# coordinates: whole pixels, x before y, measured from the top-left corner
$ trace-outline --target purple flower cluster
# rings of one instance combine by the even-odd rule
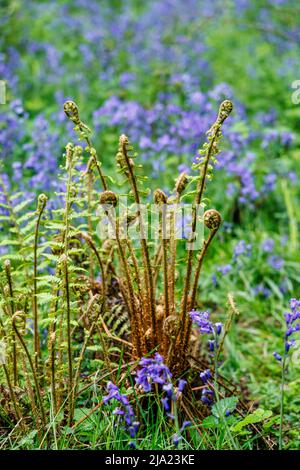
[[[142,358],[139,364],[141,367],[137,372],[136,383],[141,386],[145,393],[151,392],[153,382],[163,386],[171,384],[172,375],[168,367],[164,363],[164,359],[159,353],[155,353],[154,358]]]
[[[265,298],[269,298],[271,294],[271,290],[268,287],[267,288],[263,282],[261,282],[252,289],[253,294],[256,296],[261,296]]]
[[[284,356],[286,357],[290,351],[291,347],[295,346],[295,339],[291,338],[295,333],[300,331],[300,322],[296,320],[300,320],[300,299],[291,298],[290,303],[290,311],[284,314],[286,326],[285,334],[284,347]],[[272,353],[277,361],[282,361],[282,356],[277,352]]]
[[[269,266],[275,270],[279,271],[283,268],[284,264],[284,259],[277,255],[270,255],[267,260]]]
[[[135,437],[138,431],[140,424],[136,419],[134,413],[133,408],[130,404],[127,396],[121,393],[118,387],[109,380],[107,387],[108,395],[103,397],[103,401],[105,404],[115,400],[120,404],[114,409],[113,414],[120,417],[120,421],[124,428],[129,434],[131,438]]]
[[[205,334],[212,335],[214,339],[209,339],[208,342],[209,351],[212,353],[218,349],[218,338],[222,331],[223,323],[219,322],[214,323],[210,321],[210,315],[208,311],[200,312],[193,309],[190,313],[190,317],[193,322],[199,329],[200,334]]]
[[[181,427],[178,432],[174,434],[172,439],[175,446],[176,448],[179,444],[179,443],[182,439],[182,434],[185,429],[191,425],[191,421],[184,421]]]
[[[237,262],[238,258],[242,255],[249,257],[251,256],[252,249],[252,245],[248,243],[247,243],[243,240],[239,240],[236,244],[234,248],[233,261],[236,262]]]
[[[275,245],[275,241],[273,239],[267,238],[261,243],[261,247],[262,251],[266,253],[270,253],[273,252]]]
[[[200,378],[202,381],[206,386],[202,389],[201,394],[201,401],[208,406],[211,406],[214,402],[214,391],[208,387],[210,380],[212,380],[212,375],[210,370],[206,369],[200,373]]]
[[[155,353],[154,358],[142,358],[139,364],[141,367],[137,372],[136,383],[141,386],[145,393],[148,393],[152,391],[152,384],[159,384],[162,388],[164,395],[161,399],[161,402],[165,411],[170,419],[174,421],[175,417],[172,411],[172,403],[175,404],[180,398],[187,383],[185,379],[179,379],[177,387],[174,387],[172,380],[172,375],[168,368],[164,363],[164,359],[159,353]],[[173,442],[176,447],[182,438],[182,433],[186,427],[188,427],[191,423],[185,420],[181,427],[173,437]]]

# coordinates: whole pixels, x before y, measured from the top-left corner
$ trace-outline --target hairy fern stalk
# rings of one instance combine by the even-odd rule
[[[5,392],[8,396],[8,414],[25,432],[30,421],[34,421],[37,431],[44,435],[47,419],[47,402],[51,401],[53,415],[63,412],[62,424],[72,425],[87,358],[91,359],[97,369],[113,375],[116,368],[120,367],[120,357],[127,364],[135,363],[139,358],[159,351],[175,377],[180,376],[188,367],[191,330],[190,311],[197,306],[197,296],[202,265],[208,249],[221,224],[221,216],[215,209],[209,209],[200,217],[197,209],[202,203],[207,181],[211,176],[218,151],[222,124],[232,111],[232,103],[226,99],[221,105],[215,122],[207,133],[207,140],[200,151],[197,163],[193,165],[194,175],[180,174],[176,180],[174,189],[169,197],[159,188],[151,196],[149,188],[145,187],[147,179],[127,136],[121,134],[116,159],[119,176],[116,180],[104,173],[100,159],[92,143],[90,130],[81,120],[75,102],[67,101],[64,106],[65,113],[73,122],[80,139],[86,143],[86,148],[69,143],[66,147],[61,190],[56,196],[56,209],[47,209],[48,197],[39,194],[36,210],[31,210],[32,200],[15,203],[20,194],[9,195],[2,180],[0,184],[5,201],[2,208],[1,222],[7,235],[0,243],[9,247],[8,254],[2,256],[0,279],[0,332],[1,348],[5,344],[5,359],[1,364]],[[189,240],[177,240],[175,223],[178,207],[187,200],[192,207]],[[148,220],[144,213],[145,204],[159,216],[155,240],[149,237]],[[113,237],[99,240],[96,229],[99,224],[99,206],[107,224],[113,231]],[[198,224],[204,224],[207,233],[200,246],[195,247]],[[125,196],[128,202],[126,214],[120,210],[121,201]],[[132,229],[139,237],[131,237]],[[27,411],[28,403],[31,410],[30,417]]]

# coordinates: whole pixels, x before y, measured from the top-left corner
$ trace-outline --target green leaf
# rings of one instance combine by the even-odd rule
[[[213,429],[221,427],[222,424],[216,416],[211,415],[207,417],[202,421],[202,426],[205,428]]]
[[[5,239],[0,242],[0,246],[5,246],[20,245],[20,242],[17,240],[10,240]]]
[[[33,430],[30,432],[24,437],[20,440],[19,445],[21,447],[25,446],[26,445],[32,445],[34,443],[34,439],[37,433],[37,430]]]
[[[25,207],[31,203],[32,203],[33,199],[32,198],[21,202],[14,207],[14,212],[17,213],[21,212]]]
[[[38,293],[37,295],[38,301],[40,304],[44,304],[49,302],[53,300],[56,297],[51,294],[46,292],[44,293]]]
[[[89,351],[97,352],[98,351],[102,351],[102,350],[101,346],[97,345],[91,345],[86,348]]]
[[[238,401],[237,397],[231,396],[233,397],[228,397],[221,400],[213,405],[212,409],[212,413],[215,417],[220,418],[224,416],[227,411],[232,412],[236,407]]]
[[[255,412],[248,415],[242,420],[232,427],[231,426],[231,431],[236,432],[240,432],[244,427],[249,425],[250,424],[261,422],[271,417],[273,413],[269,410],[265,410],[261,408],[258,408]]]

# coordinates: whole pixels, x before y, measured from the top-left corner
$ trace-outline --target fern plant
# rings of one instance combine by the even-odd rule
[[[180,174],[176,180],[173,192],[169,197],[159,188],[151,196],[146,177],[127,136],[121,134],[116,159],[116,165],[120,176],[113,178],[104,173],[100,159],[92,143],[90,129],[81,120],[75,102],[67,101],[64,106],[65,114],[73,121],[80,140],[86,143],[85,149],[80,145],[67,144],[60,192],[56,193],[56,209],[47,210],[48,197],[39,194],[35,210],[30,199],[15,203],[23,194],[9,194],[4,181],[0,179],[3,232],[7,234],[0,242],[9,249],[1,257],[0,288],[0,330],[1,350],[4,390],[8,397],[5,419],[18,424],[24,433],[33,421],[44,443],[48,440],[52,431],[48,423],[51,416],[61,416],[58,426],[73,425],[76,406],[83,390],[82,373],[88,369],[84,363],[87,357],[99,368],[112,375],[122,359],[126,364],[136,363],[140,358],[160,352],[174,377],[178,377],[189,368],[191,328],[190,311],[196,307],[199,279],[205,255],[221,224],[221,215],[214,209],[207,210],[202,217],[199,213],[207,182],[211,175],[218,151],[222,125],[232,110],[232,103],[226,99],[221,105],[215,122],[207,134],[207,139],[193,168],[195,175]],[[186,251],[183,242],[177,239],[176,228],[177,212],[185,200],[191,202],[191,221]],[[98,238],[100,206],[114,237],[103,241]],[[148,216],[155,213],[159,217],[154,239],[149,238]],[[209,233],[198,248],[196,234],[202,223]],[[125,212],[119,208],[124,197],[129,201]],[[184,280],[182,293],[178,279],[180,275]]]

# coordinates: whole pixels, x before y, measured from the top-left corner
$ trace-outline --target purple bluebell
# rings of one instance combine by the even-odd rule
[[[286,328],[284,338],[284,358],[285,360],[291,348],[296,345],[296,341],[292,336],[296,333],[300,331],[300,323],[295,321],[300,320],[300,299],[292,298],[290,301],[290,311],[284,313],[284,317],[286,325]],[[273,355],[275,359],[279,361],[283,360],[283,358],[278,352],[274,352]]]
[[[140,367],[137,372],[136,383],[142,387],[145,392],[150,392],[152,388],[152,384],[155,383],[162,385],[170,385],[171,381],[172,375],[169,369],[164,363],[164,359],[159,353],[155,353],[154,358],[142,358],[139,363]]]
[[[208,369],[205,370],[200,373],[200,377],[203,383],[205,384],[210,380],[212,379],[212,375],[210,370]]]
[[[273,239],[267,238],[261,244],[261,248],[264,252],[269,253],[273,252],[275,245],[275,241]]]
[[[284,264],[284,260],[280,257],[277,255],[272,255],[268,257],[267,261],[270,267],[274,269],[275,270],[280,270],[283,268]]]
[[[217,267],[217,271],[221,273],[223,276],[229,273],[232,269],[232,265],[231,264],[227,264],[225,265],[221,265]]]
[[[113,415],[120,416],[120,423],[129,434],[131,438],[135,437],[138,431],[140,424],[137,420],[136,422],[135,414],[133,408],[130,404],[127,396],[120,391],[120,390],[113,382],[109,381],[107,387],[108,394],[103,397],[103,403],[106,404],[111,401],[115,401],[119,402],[119,406],[117,406],[113,411]]]

